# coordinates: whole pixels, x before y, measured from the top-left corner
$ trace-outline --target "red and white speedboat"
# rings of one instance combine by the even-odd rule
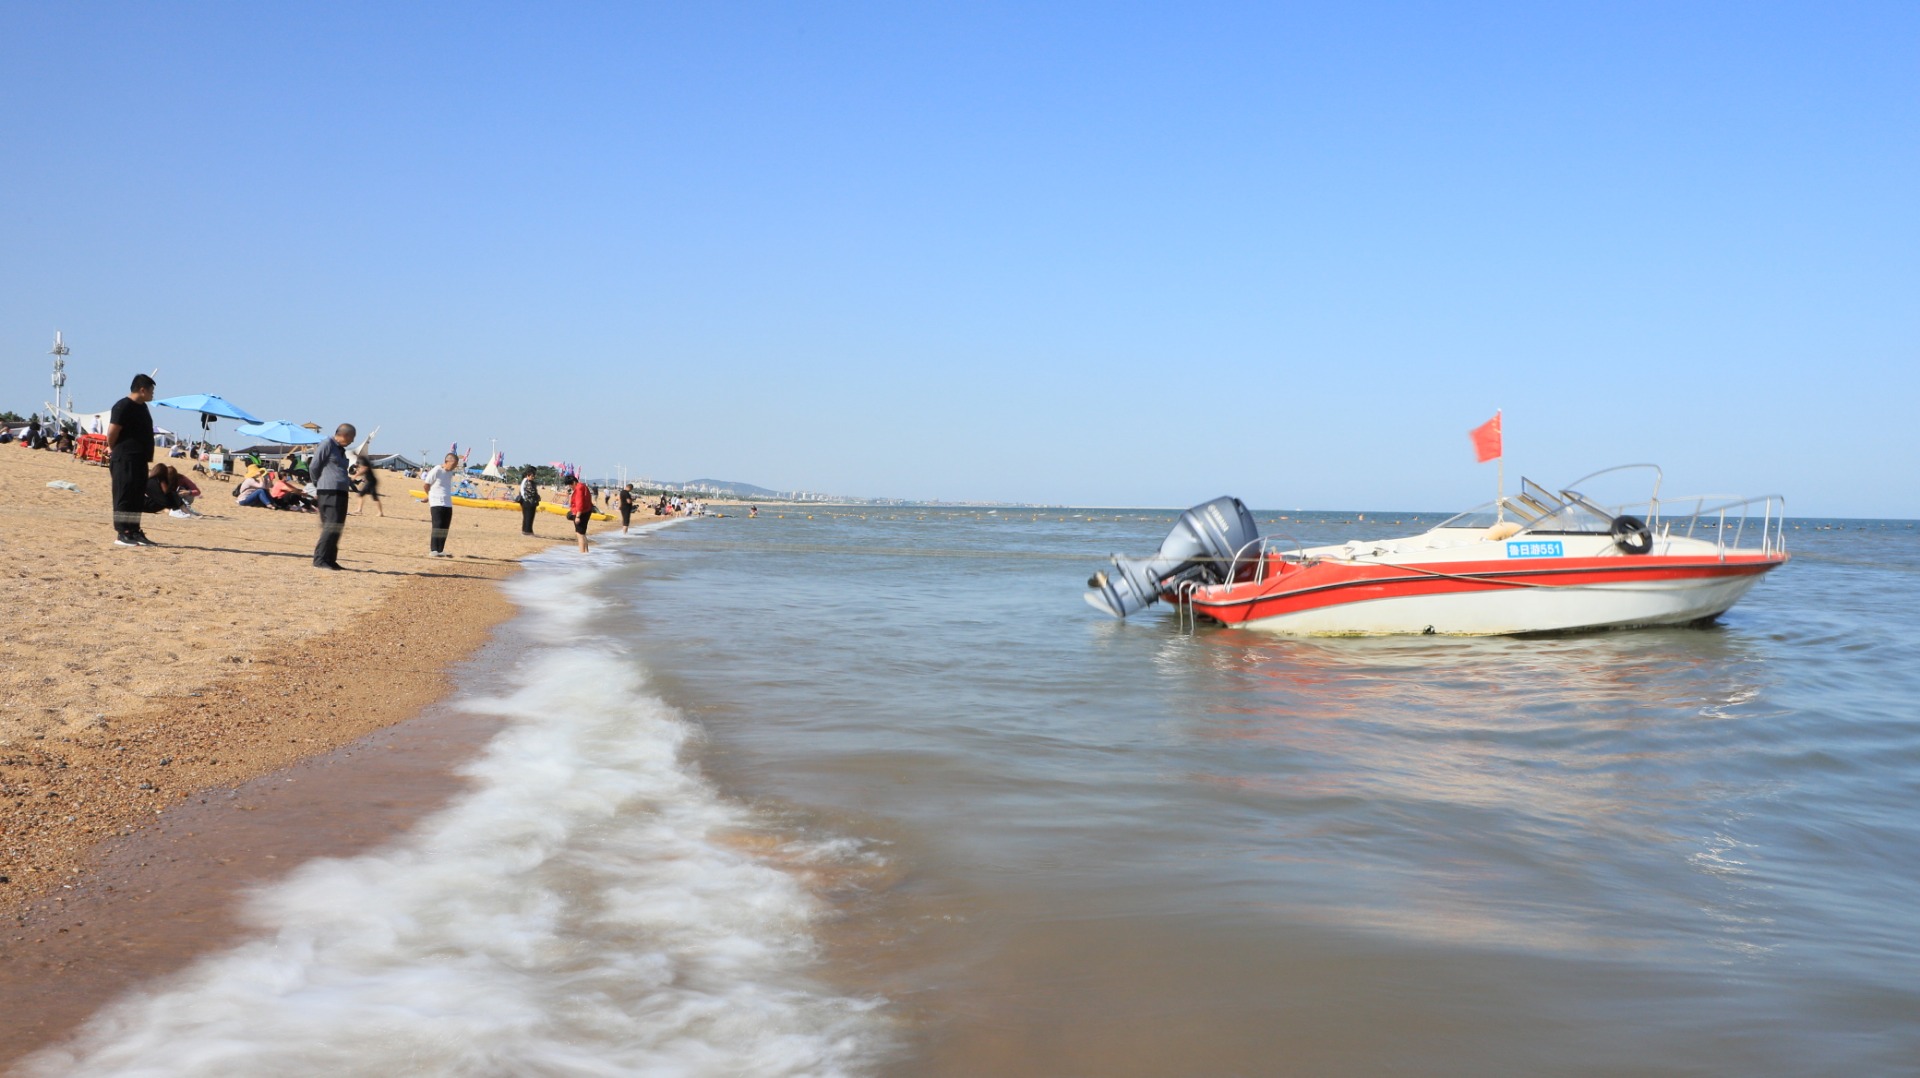
[[[1097,608],[1121,618],[1160,599],[1222,624],[1299,635],[1455,634],[1491,635],[1710,622],[1726,611],[1766,573],[1785,563],[1782,497],[1660,499],[1658,467],[1637,464],[1594,474],[1555,492],[1524,479],[1518,494],[1454,517],[1420,535],[1305,548],[1258,534],[1251,515],[1237,499],[1221,498],[1188,511],[1154,559],[1113,558],[1114,570],[1094,575],[1087,601]],[[1582,492],[1589,484],[1630,469],[1651,470],[1653,496],[1632,504],[1604,504]]]

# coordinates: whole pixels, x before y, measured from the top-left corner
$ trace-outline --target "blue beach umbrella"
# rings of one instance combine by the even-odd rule
[[[310,445],[318,443],[321,439],[320,435],[302,426],[283,420],[241,424],[236,430],[243,435],[283,445]]]
[[[201,412],[203,429],[211,422],[211,417],[230,418],[252,423],[262,422],[259,418],[219,396],[211,394],[189,394],[153,401],[158,405],[185,411]]]

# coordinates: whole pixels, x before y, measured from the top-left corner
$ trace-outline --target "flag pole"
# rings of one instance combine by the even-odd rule
[[[1496,430],[1501,440],[1497,468],[1496,515],[1496,523],[1504,523],[1504,435],[1501,410],[1496,408],[1495,424]]]

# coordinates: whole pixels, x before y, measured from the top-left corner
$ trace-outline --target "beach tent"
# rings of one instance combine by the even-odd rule
[[[66,418],[75,423],[77,432],[84,434],[105,434],[109,425],[111,410],[94,413],[83,414],[68,412]]]
[[[282,445],[300,446],[317,444],[321,439],[318,434],[303,427],[283,420],[266,422],[257,421],[240,425],[237,429],[241,434]]]
[[[398,453],[369,457],[373,466],[382,469],[400,471],[421,471],[421,465]]]

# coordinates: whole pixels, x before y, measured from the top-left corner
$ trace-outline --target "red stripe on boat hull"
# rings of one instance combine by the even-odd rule
[[[1189,600],[1195,611],[1228,625],[1242,624],[1352,604],[1435,596],[1460,596],[1546,589],[1617,589],[1650,592],[1688,589],[1718,581],[1762,575],[1787,561],[1784,554],[1743,554],[1706,560],[1695,557],[1604,557],[1552,559],[1547,563],[1508,560],[1400,565],[1325,560],[1305,565],[1271,561],[1267,579],[1198,589]],[[1563,629],[1573,626],[1554,624],[1543,628]],[[1499,631],[1528,631],[1524,626]],[[1702,612],[1709,617],[1723,608]]]

